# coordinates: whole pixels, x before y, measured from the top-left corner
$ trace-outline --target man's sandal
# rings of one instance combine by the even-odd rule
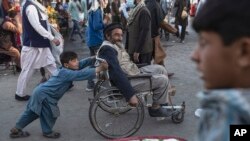
[[[18,138],[31,136],[30,135],[28,132],[24,131],[21,130],[16,128],[13,128],[9,131],[11,132],[9,136],[11,137],[9,138]]]
[[[53,131],[52,133],[48,134],[43,134],[44,137],[51,138],[55,139],[60,137],[60,133],[56,132]]]

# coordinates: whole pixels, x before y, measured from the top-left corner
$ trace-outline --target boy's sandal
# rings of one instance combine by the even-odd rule
[[[24,131],[14,128],[15,129],[11,129],[11,132],[9,136],[11,137],[9,138],[17,138],[26,137],[30,136],[29,132]]]
[[[54,138],[55,139],[60,137],[60,133],[56,132],[53,131],[52,133],[48,134],[43,134],[44,137],[50,138]]]

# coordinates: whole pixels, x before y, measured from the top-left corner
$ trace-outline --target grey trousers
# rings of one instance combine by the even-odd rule
[[[168,78],[166,69],[163,66],[159,65],[150,65],[140,68],[141,73],[144,74],[152,74],[151,81],[152,81],[153,99],[153,103],[155,104],[166,103],[167,101],[167,96],[168,88],[170,87],[169,80]],[[133,79],[129,82],[131,82],[131,84],[135,90],[136,91],[146,91],[150,90],[150,83],[149,79],[143,78],[139,78],[141,79]]]

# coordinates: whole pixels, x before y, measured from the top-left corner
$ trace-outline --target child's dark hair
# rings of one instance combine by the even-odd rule
[[[77,58],[77,54],[74,52],[70,51],[67,51],[63,52],[60,56],[60,60],[62,65],[64,66],[64,63],[69,63],[69,61]]]
[[[238,0],[240,1],[232,0],[206,0],[205,4],[204,4],[198,12],[193,22],[193,28],[194,28],[196,32],[205,31],[212,31],[218,33],[221,37],[225,45],[229,45],[238,39],[244,37],[250,37],[250,4],[250,0]]]

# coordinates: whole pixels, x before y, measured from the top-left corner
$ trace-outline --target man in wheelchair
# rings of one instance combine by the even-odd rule
[[[136,64],[131,61],[128,54],[124,48],[122,43],[123,35],[122,25],[117,23],[113,23],[109,25],[104,29],[105,40],[102,44],[97,54],[97,57],[101,58],[106,60],[109,66],[109,73],[110,79],[121,92],[124,96],[130,105],[134,106],[138,104],[138,99],[135,95],[137,91],[146,91],[152,89],[153,93],[153,100],[152,107],[148,108],[150,116],[155,117],[161,117],[168,116],[172,114],[165,109],[160,106],[168,101],[166,97],[168,92],[171,88],[166,69],[160,65],[149,65],[142,67],[138,68]],[[129,81],[128,76],[136,76],[141,74],[152,74],[151,78],[151,82],[147,79],[143,78],[133,79]]]

